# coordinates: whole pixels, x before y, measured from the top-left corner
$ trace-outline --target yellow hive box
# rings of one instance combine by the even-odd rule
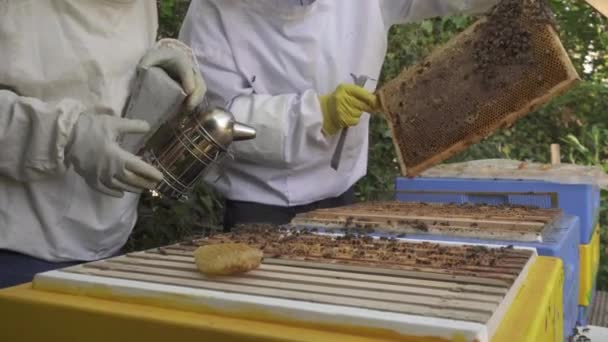
[[[564,341],[563,330],[564,317],[563,308],[563,296],[564,276],[561,258],[539,257],[535,265],[530,271],[528,278],[520,290],[506,317],[502,322],[492,342],[541,342]]]
[[[579,249],[580,257],[580,266],[579,279],[580,283],[579,298],[579,305],[587,307],[591,302],[592,292],[596,281],[599,268],[600,258],[600,229],[598,224],[595,229],[590,243],[585,245],[580,245]]]
[[[85,341],[89,342],[130,341],[162,342],[171,341],[289,341],[293,342],[338,341],[360,341],[463,342],[463,339],[455,338],[451,341],[445,341],[433,338],[399,336],[388,331],[363,331],[354,327],[332,327],[299,326],[253,320],[262,318],[241,319],[162,308],[150,305],[125,303],[35,290],[29,284],[0,291],[0,341],[34,341],[57,342]],[[492,342],[563,341],[563,327],[562,292],[564,276],[560,259],[548,257],[537,257],[527,277]]]

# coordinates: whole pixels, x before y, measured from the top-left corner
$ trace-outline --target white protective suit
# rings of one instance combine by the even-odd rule
[[[498,0],[328,0],[306,1],[264,0],[192,0],[179,38],[194,50],[209,90],[207,94],[212,103],[229,107],[238,121],[251,125],[258,131],[254,140],[235,143],[236,159],[227,164],[215,186],[227,199],[283,206],[295,206],[341,195],[366,173],[367,164],[369,115],[365,114],[358,125],[350,129],[344,146],[340,167],[337,172],[329,166],[339,135],[327,138],[321,133],[322,117],[318,96],[332,92],[341,83],[353,83],[352,74],[378,78],[387,49],[387,33],[392,24],[418,21],[431,17],[458,13],[470,13],[488,10]],[[365,88],[374,92],[377,83],[369,81]]]
[[[156,1],[140,0],[0,0],[0,249],[7,249],[52,261],[91,260],[107,257],[122,247],[130,234],[137,217],[137,194],[127,193],[120,199],[110,197],[93,189],[71,168],[63,173],[64,149],[79,113],[88,110],[96,113],[120,116],[128,97],[128,88],[135,74],[137,65],[144,54],[155,42],[157,29]]]

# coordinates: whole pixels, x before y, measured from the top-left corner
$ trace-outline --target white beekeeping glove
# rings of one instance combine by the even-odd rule
[[[143,57],[138,66],[140,68],[158,67],[164,70],[173,78],[180,82],[184,91],[188,96],[186,103],[186,109],[190,111],[199,105],[203,100],[207,90],[206,84],[202,78],[198,65],[194,57],[191,49],[183,43],[174,39],[161,39]]]
[[[67,165],[73,165],[77,173],[82,176],[91,187],[108,195],[116,197],[122,197],[125,191],[138,193],[145,189],[153,189],[163,178],[162,173],[136,156],[122,149],[117,142],[117,137],[122,134],[144,134],[151,128],[147,122],[139,120],[132,120],[106,115],[97,115],[83,112],[79,117],[73,130],[65,153]]]

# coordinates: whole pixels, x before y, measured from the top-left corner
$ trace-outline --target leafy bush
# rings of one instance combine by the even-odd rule
[[[223,203],[219,196],[212,189],[202,184],[196,188],[187,201],[180,202],[169,199],[161,199],[149,196],[143,196],[139,206],[139,217],[138,222],[125,247],[126,251],[142,250],[178,242],[194,235],[199,235],[212,229],[217,229],[221,222],[221,216]]]

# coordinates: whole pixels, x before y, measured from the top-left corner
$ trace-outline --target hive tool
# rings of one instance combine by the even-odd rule
[[[331,164],[332,169],[337,170],[340,164],[341,156],[345,141],[348,132],[348,128],[344,128],[341,132],[339,138],[338,143],[335,150],[331,160]],[[351,74],[356,86],[364,87],[367,82],[370,78],[364,75],[357,76],[353,74]]]

